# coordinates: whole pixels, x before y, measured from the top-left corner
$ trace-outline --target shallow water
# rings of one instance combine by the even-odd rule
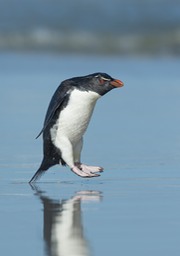
[[[52,55],[42,54],[24,54],[0,53],[0,105],[1,123],[0,130],[1,134],[0,143],[0,202],[1,207],[0,216],[0,249],[3,255],[83,255],[165,255],[179,255],[180,227],[180,120],[179,112],[180,106],[179,70],[180,60],[168,57],[160,58],[132,58],[112,57]],[[85,143],[82,157],[86,163],[102,165],[105,169],[100,178],[88,179],[81,179],[70,172],[68,168],[60,167],[53,168],[46,173],[35,187],[29,186],[28,181],[37,169],[42,157],[42,141],[34,139],[42,126],[44,115],[51,96],[61,80],[74,76],[88,74],[97,71],[102,71],[122,80],[126,84],[122,89],[112,91],[98,102],[89,128],[85,138]]]

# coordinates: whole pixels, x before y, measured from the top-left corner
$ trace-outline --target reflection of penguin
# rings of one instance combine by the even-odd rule
[[[102,172],[103,168],[95,166],[89,166],[82,164],[80,159],[83,142],[83,136],[87,128],[97,100],[112,89],[123,86],[123,82],[112,77],[104,73],[96,73],[86,76],[73,78],[63,81],[54,94],[47,111],[43,128],[38,137],[43,133],[43,142],[44,156],[41,165],[30,181],[30,183],[35,181],[46,171],[51,167],[57,164],[68,165],[75,174],[85,178],[95,177],[99,176],[98,172]]]
[[[91,191],[84,191],[78,192],[75,196],[68,200],[63,200],[60,202],[57,200],[52,200],[45,196],[43,194],[41,191],[34,187],[32,188],[36,190],[38,196],[41,200],[43,204],[44,210],[44,239],[46,246],[46,252],[48,256],[89,256],[90,254],[88,247],[88,244],[84,236],[83,229],[81,211],[81,201],[83,200],[87,201],[94,200],[99,200],[101,196],[99,192]]]

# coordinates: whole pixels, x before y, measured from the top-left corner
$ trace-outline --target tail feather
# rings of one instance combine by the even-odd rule
[[[39,168],[35,174],[34,175],[29,182],[29,183],[33,183],[37,181],[45,172],[46,171],[51,167],[56,164],[55,162],[51,162],[46,160],[46,158],[44,158]]]
[[[40,180],[40,178],[43,174],[45,170],[44,170],[40,167],[37,171],[33,176],[29,182],[30,184],[36,182],[39,178]]]
[[[29,182],[30,184],[36,182],[45,172],[46,171],[51,167],[57,164],[61,163],[62,165],[66,165],[65,161],[57,154],[58,155],[53,155],[53,157],[50,157],[45,155],[41,164],[39,168],[35,174],[34,175]]]

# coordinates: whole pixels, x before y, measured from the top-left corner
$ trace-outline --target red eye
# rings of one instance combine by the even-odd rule
[[[101,85],[102,84],[104,83],[104,80],[102,79],[99,80]]]

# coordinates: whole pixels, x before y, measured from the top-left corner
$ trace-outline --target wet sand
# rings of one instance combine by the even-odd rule
[[[0,58],[1,93],[0,108],[1,119],[0,176],[0,198],[1,202],[0,221],[0,248],[3,255],[74,255],[160,255],[179,255],[180,219],[180,135],[179,131],[180,123],[179,111],[180,107],[179,68],[180,60],[173,58],[132,58],[85,56],[61,56],[37,54],[23,54],[1,53]],[[104,71],[124,82],[125,86],[118,90],[114,90],[100,100],[96,107],[91,124],[85,137],[85,143],[82,157],[85,163],[101,165],[106,169],[99,178],[89,179],[82,179],[76,176],[66,168],[58,166],[49,170],[35,186],[31,187],[28,182],[40,163],[42,155],[42,141],[35,138],[42,126],[45,112],[51,96],[61,80],[77,75],[83,75],[97,71]]]

